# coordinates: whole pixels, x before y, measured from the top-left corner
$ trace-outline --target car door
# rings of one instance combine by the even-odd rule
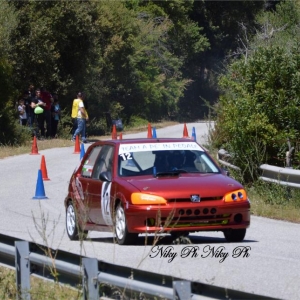
[[[86,222],[91,222],[90,218],[91,200],[92,200],[89,187],[92,180],[92,175],[95,164],[96,161],[102,148],[102,145],[101,145],[93,147],[88,157],[83,163],[83,167],[82,167],[80,175],[75,177],[75,183],[79,196],[80,196],[82,205],[80,206],[81,208],[81,215],[82,219]]]
[[[101,150],[98,156],[93,169],[92,176],[88,189],[89,189],[90,201],[89,203],[90,207],[90,212],[89,217],[92,222],[98,225],[102,225],[113,226],[112,213],[110,209],[111,189],[112,183],[107,181],[103,182],[99,179],[100,174],[105,171],[112,172],[112,164],[113,160],[114,148],[112,145],[104,145]]]

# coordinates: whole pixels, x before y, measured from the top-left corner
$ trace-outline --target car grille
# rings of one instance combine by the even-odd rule
[[[167,218],[161,218],[161,225],[163,226],[177,228],[184,227],[205,226],[220,225],[224,225],[228,224],[231,215],[229,214],[224,214],[222,215],[198,216],[198,217],[194,216],[188,217],[175,217],[171,220]]]
[[[223,196],[216,196],[212,197],[204,197],[202,198],[201,196],[201,201],[199,202],[206,201],[219,201],[223,199]],[[177,199],[167,199],[168,203],[172,203],[177,202],[177,203],[184,202],[191,202],[191,199],[189,198],[184,198],[180,199],[176,198]]]

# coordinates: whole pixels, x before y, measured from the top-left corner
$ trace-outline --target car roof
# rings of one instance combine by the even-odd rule
[[[123,144],[142,143],[140,144],[147,143],[157,143],[176,142],[182,142],[187,143],[196,142],[192,139],[186,138],[136,138],[132,139],[115,139],[96,142],[95,143],[95,144],[100,143],[102,144],[107,142],[112,143],[117,145],[119,144]]]

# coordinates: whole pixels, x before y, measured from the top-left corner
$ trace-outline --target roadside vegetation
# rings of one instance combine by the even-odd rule
[[[44,86],[58,94],[63,111],[57,139],[38,141],[39,150],[57,147],[68,147],[73,145],[70,140],[71,120],[69,116],[71,103],[78,90],[86,91],[89,107],[90,122],[88,130],[91,138],[95,140],[110,137],[105,120],[105,112],[110,112],[113,119],[122,118],[126,133],[146,130],[148,121],[157,128],[181,122],[191,122],[209,117],[215,121],[215,128],[211,132],[209,150],[215,154],[221,147],[231,154],[232,164],[240,167],[242,172],[230,174],[245,185],[251,201],[251,210],[253,215],[300,223],[300,190],[262,182],[258,179],[260,174],[259,166],[264,163],[284,167],[288,140],[294,148],[292,163],[293,168],[300,169],[300,53],[300,4],[296,1],[220,1],[217,6],[213,1],[186,1],[182,0],[166,1],[7,1],[3,0],[0,9],[0,159],[13,155],[30,153],[32,142],[31,131],[18,125],[14,104],[31,83],[38,87]],[[0,299],[16,299],[15,287],[7,280],[15,275],[5,273],[0,267]],[[78,295],[57,295],[53,292],[46,294],[52,299],[77,299]],[[227,18],[220,18],[225,13]]]

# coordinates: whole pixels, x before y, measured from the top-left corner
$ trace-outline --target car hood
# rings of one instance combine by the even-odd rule
[[[232,191],[243,188],[241,184],[229,177],[222,174],[180,174],[179,176],[151,178],[135,178],[127,181],[133,186],[141,192],[146,193],[159,195],[166,198],[177,198],[189,196],[192,194],[199,194],[203,197],[223,196],[225,194]]]

